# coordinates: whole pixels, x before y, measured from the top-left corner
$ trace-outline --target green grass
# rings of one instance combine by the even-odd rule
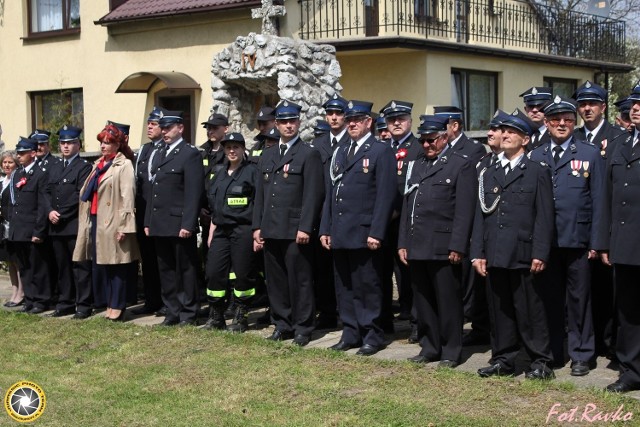
[[[426,426],[533,426],[545,424],[547,414],[554,403],[559,403],[564,410],[593,403],[602,411],[613,412],[621,405],[640,417],[640,402],[594,390],[577,389],[565,383],[520,381],[511,379],[481,379],[474,375],[453,370],[429,370],[408,363],[355,357],[320,349],[300,349],[289,344],[273,343],[251,334],[236,335],[185,328],[153,328],[124,324],[112,324],[101,318],[77,321],[44,318],[0,311],[0,388],[3,397],[8,387],[20,380],[32,381],[43,387],[47,400],[46,412],[33,424],[45,426]],[[3,412],[0,425],[18,425]]]

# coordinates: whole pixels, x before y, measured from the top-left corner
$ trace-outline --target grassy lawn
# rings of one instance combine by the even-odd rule
[[[325,350],[300,349],[288,344],[272,343],[253,335],[233,335],[190,328],[154,328],[108,323],[103,317],[80,321],[52,319],[0,311],[0,388],[3,397],[8,387],[20,380],[33,381],[43,388],[47,401],[46,412],[33,424],[45,426],[362,426],[384,425],[389,426],[529,426],[544,425],[554,403],[560,403],[559,413],[577,406],[579,414],[588,403],[596,404],[598,411],[614,412],[621,404],[635,415],[631,423],[638,425],[640,402],[622,397],[609,395],[601,391],[577,389],[565,383],[553,382],[545,383],[507,379],[483,380],[474,375],[453,370],[427,370],[407,362],[387,361],[350,356]],[[18,425],[2,411],[0,425]]]

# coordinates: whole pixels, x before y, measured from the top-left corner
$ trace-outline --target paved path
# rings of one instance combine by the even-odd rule
[[[571,377],[569,365],[555,371],[558,380],[570,382],[579,387],[595,387],[601,389],[617,379],[618,373],[613,364],[605,358],[601,357],[597,361],[597,367],[584,377]],[[372,357],[381,359],[398,360],[403,361],[419,353],[419,346],[415,344],[408,344],[407,339],[410,333],[410,326],[408,321],[397,321],[395,325],[396,333],[389,337],[389,346]],[[457,369],[463,371],[475,373],[480,367],[486,366],[490,357],[490,346],[475,346],[473,347],[465,347],[463,351],[463,361]],[[313,333],[312,340],[306,348],[326,348],[338,342],[340,337],[340,331],[334,331],[320,330]],[[161,322],[162,318],[151,315],[141,316],[134,316],[128,311],[126,321],[141,326],[152,326]],[[273,326],[255,330],[255,320],[264,310],[256,310],[251,313],[249,319],[251,329],[247,333],[255,334],[266,338],[273,332]],[[7,276],[0,275],[0,301],[4,302],[10,296],[11,290],[10,283]],[[640,391],[628,393],[629,397],[640,399]],[[425,369],[435,369],[438,362],[426,364]],[[525,376],[521,373],[515,378],[523,380]],[[348,354],[355,354],[357,349],[348,350]],[[66,316],[61,318],[71,320],[71,316]],[[95,316],[103,316],[103,313],[99,313]],[[51,312],[45,312],[45,316]]]

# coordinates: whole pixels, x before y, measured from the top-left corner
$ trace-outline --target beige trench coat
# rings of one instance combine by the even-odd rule
[[[135,190],[134,170],[131,162],[122,153],[118,153],[115,157],[111,166],[104,174],[98,185],[98,198],[96,244],[96,264],[110,265],[128,263],[140,259],[139,249],[136,234],[135,207]],[[84,202],[80,201],[78,235],[72,261],[83,261],[92,259],[90,209],[91,211],[91,200]],[[94,167],[79,193],[82,195],[90,179],[95,174],[100,158],[94,163]],[[125,238],[120,242],[115,239],[118,232],[127,234]]]

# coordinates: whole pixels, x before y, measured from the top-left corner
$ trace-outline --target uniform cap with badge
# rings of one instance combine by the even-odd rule
[[[580,86],[572,96],[578,103],[586,101],[606,102],[607,98],[607,90],[600,86],[587,80],[584,84]]]
[[[347,105],[347,109],[345,111],[345,118],[349,118],[361,116],[366,116],[370,117],[372,111],[373,103],[366,101],[354,100],[350,100]]]
[[[109,120],[107,121],[107,125],[112,125],[119,129],[122,133],[128,136],[129,135],[130,125],[126,124],[117,123]]]
[[[322,105],[326,112],[331,111],[335,111],[343,113],[347,107],[347,100],[343,98],[336,94],[334,95]]]
[[[633,102],[630,98],[625,98],[615,102],[614,104],[618,110],[621,114],[629,114],[632,106]]]
[[[458,120],[462,120],[463,116],[463,111],[461,108],[454,106],[434,106],[434,115],[444,117],[448,119]]]
[[[421,115],[419,125],[417,131],[418,135],[423,135],[438,132],[446,131],[449,118],[445,116],[431,115]]]
[[[22,152],[37,151],[37,141],[34,139],[22,137],[19,137],[19,140],[16,146],[16,150],[15,151],[19,153]]]
[[[158,122],[162,115],[162,109],[161,109],[156,106],[154,106],[147,119],[147,122]]]
[[[502,122],[508,118],[509,118],[509,114],[504,111],[500,109],[497,109],[489,123],[489,128],[497,128],[501,126]]]
[[[275,111],[275,120],[283,120],[296,119],[300,118],[300,115],[302,108],[301,106],[287,100],[282,100],[277,104]]]
[[[386,104],[379,112],[384,115],[385,119],[391,119],[398,116],[407,115],[411,115],[412,111],[413,103],[405,101],[393,100]]]
[[[640,101],[640,81],[638,81],[635,86],[632,90],[631,94],[626,98],[631,101],[632,101],[632,105],[635,102]]]
[[[501,123],[500,127],[507,127],[515,129],[525,134],[526,135],[531,136],[537,128],[537,126],[525,113],[518,109],[515,109],[513,113],[504,119]]]
[[[163,128],[169,127],[175,124],[183,124],[183,112],[175,110],[164,110],[161,112],[161,116],[158,122],[160,127]]]
[[[36,128],[29,136],[29,138],[37,141],[37,143],[46,144],[48,144],[50,138],[51,132],[45,130],[37,129]]]
[[[67,142],[72,141],[79,140],[80,134],[83,132],[81,128],[69,125],[65,125],[59,129],[57,133],[60,142]]]
[[[527,90],[519,95],[523,100],[526,106],[530,107],[544,105],[553,98],[552,92],[552,88],[548,87],[532,87]]]
[[[376,130],[379,131],[388,129],[388,127],[384,114],[382,114],[376,119],[375,124]]]
[[[229,124],[228,119],[225,115],[217,113],[215,113],[210,116],[209,117],[207,121],[201,123],[204,129],[210,126],[228,126]]]
[[[231,142],[240,144],[245,147],[245,140],[242,134],[235,132],[230,133],[226,134],[220,142],[223,146],[227,143],[231,143]]]
[[[256,120],[258,121],[262,121],[266,122],[270,121],[275,120],[274,109],[274,108],[265,105],[260,108],[260,109],[257,114]]]
[[[570,98],[562,97],[558,95],[552,101],[548,103],[544,106],[543,110],[545,117],[548,117],[556,114],[565,113],[571,113],[576,114],[577,110],[577,105],[574,99]]]

